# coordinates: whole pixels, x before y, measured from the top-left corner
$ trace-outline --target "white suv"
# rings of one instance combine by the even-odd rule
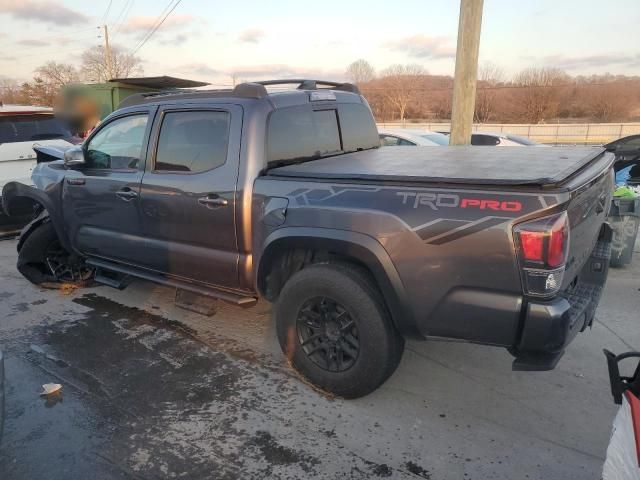
[[[33,149],[33,145],[67,146],[71,145],[72,136],[60,120],[55,117],[52,108],[15,105],[4,105],[0,104],[0,191],[4,184],[13,181],[31,184],[31,173],[36,163],[36,155]]]

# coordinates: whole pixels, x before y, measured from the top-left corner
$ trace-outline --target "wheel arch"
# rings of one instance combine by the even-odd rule
[[[69,251],[72,251],[68,237],[64,229],[62,215],[60,210],[46,193],[34,187],[29,186],[16,182],[8,182],[2,190],[2,208],[7,216],[17,215],[22,214],[27,206],[36,204],[40,206],[42,210],[38,216],[33,220],[22,230],[18,244],[18,251],[26,239],[39,225],[46,221],[51,221],[62,246]]]
[[[382,295],[396,328],[405,335],[419,336],[402,281],[389,255],[377,240],[365,234],[324,228],[286,227],[275,231],[265,240],[258,264],[255,280],[257,291],[269,300],[275,299],[291,274],[309,264],[337,260],[355,263],[366,269],[371,275]],[[288,255],[296,256],[293,267],[289,269],[282,266]],[[314,253],[322,252],[321,256],[315,258]],[[276,279],[272,274],[277,271]]]

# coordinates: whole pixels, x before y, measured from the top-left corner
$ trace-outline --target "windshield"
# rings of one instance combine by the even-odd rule
[[[32,114],[24,115],[0,116],[0,143],[10,143],[23,142],[61,138],[70,139],[71,135],[61,122],[51,114]]]
[[[435,134],[429,134],[419,135],[423,138],[433,142],[439,145],[448,145],[449,143],[449,138],[446,136],[441,134],[437,134],[433,133]]]

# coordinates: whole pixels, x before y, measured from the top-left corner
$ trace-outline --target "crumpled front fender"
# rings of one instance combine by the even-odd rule
[[[53,201],[54,198],[60,198],[53,192],[48,192],[17,182],[9,182],[2,188],[2,206],[4,213],[8,216],[24,214],[27,207],[33,208],[34,203],[39,204],[46,211],[46,216],[52,223],[62,246],[69,251],[72,251],[69,241],[64,228],[63,218],[61,208],[58,202]],[[43,221],[43,215],[41,215],[24,228],[19,241],[19,247],[37,225]]]

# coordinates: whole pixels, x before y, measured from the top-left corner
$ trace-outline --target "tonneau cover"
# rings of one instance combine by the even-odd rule
[[[377,149],[335,156],[272,169],[269,174],[279,176],[336,179],[405,181],[411,182],[518,185],[537,185],[541,186],[556,185],[564,181],[604,152],[603,148],[591,147],[495,147],[468,146],[408,147],[384,147]]]

